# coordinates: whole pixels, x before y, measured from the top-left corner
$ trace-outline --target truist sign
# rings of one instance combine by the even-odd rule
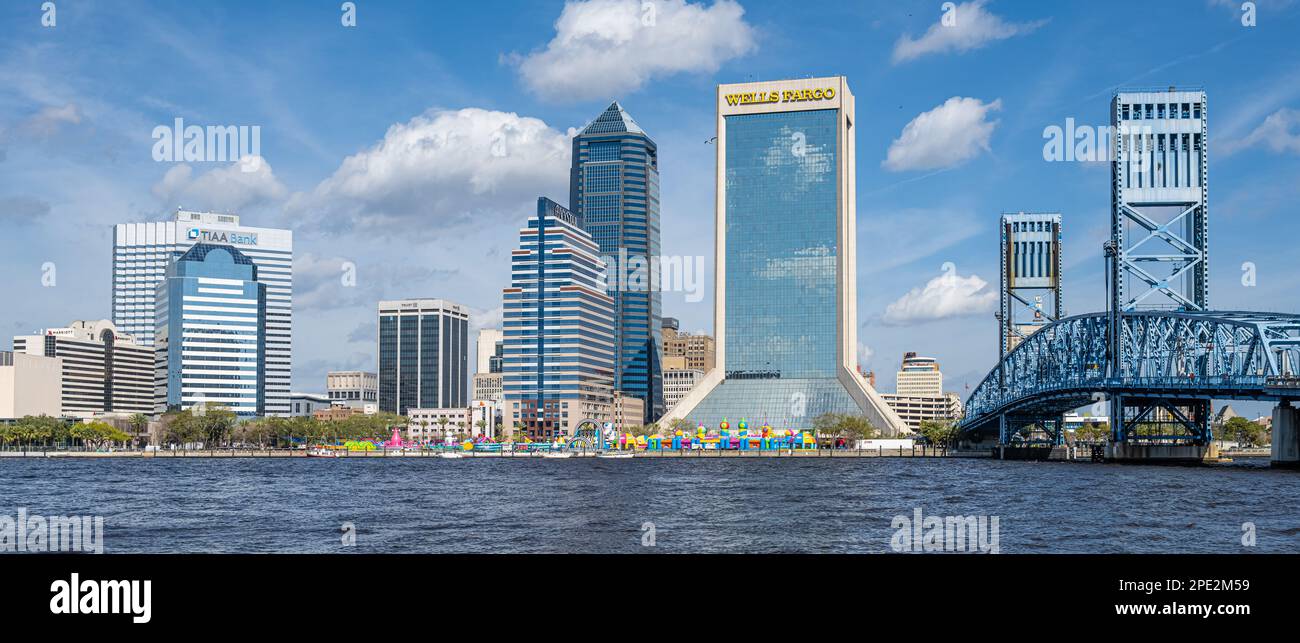
[[[207,230],[195,227],[188,229],[187,236],[188,240],[199,242],[258,246],[258,234],[240,233],[231,231]]]

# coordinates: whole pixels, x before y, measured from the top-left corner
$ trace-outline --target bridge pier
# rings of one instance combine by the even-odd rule
[[[1273,409],[1272,418],[1272,440],[1270,466],[1284,468],[1300,468],[1300,410],[1291,406],[1289,401],[1283,400]]]

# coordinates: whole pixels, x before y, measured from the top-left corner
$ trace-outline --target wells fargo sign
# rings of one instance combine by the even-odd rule
[[[726,94],[724,97],[728,105],[735,106],[753,104],[765,104],[833,100],[837,92],[832,88],[819,89],[767,91]]]

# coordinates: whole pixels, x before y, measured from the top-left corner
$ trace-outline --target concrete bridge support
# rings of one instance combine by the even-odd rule
[[[1289,401],[1284,400],[1273,409],[1272,418],[1272,437],[1271,466],[1285,468],[1300,468],[1300,409],[1293,408]]]

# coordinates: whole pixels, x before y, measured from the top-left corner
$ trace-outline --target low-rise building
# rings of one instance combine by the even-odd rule
[[[328,409],[332,406],[331,399],[326,395],[295,392],[290,393],[290,417],[314,417],[315,411]]]
[[[332,371],[327,374],[327,395],[332,404],[360,408],[364,408],[367,404],[378,405],[378,377],[376,373],[363,371]]]
[[[622,431],[644,424],[644,401],[638,397],[627,395],[619,391],[615,391],[612,412],[612,420],[616,430]]]
[[[333,422],[342,421],[354,416],[365,414],[363,409],[347,406],[337,405],[333,405],[327,408],[319,409],[313,411],[312,416],[315,420],[323,422]]]
[[[63,359],[9,351],[0,352],[0,421],[40,415],[60,417],[62,409]]]
[[[906,425],[914,431],[919,429],[921,422],[926,420],[945,421],[957,420],[963,418],[963,407],[960,397],[953,392],[937,396],[881,394],[882,398],[903,420]]]
[[[407,415],[409,422],[407,430],[409,438],[417,442],[440,441],[450,435],[453,436],[459,434],[473,435],[474,431],[469,407],[456,407],[452,408],[408,409]]]
[[[93,321],[73,321],[68,327],[46,329],[31,335],[17,336],[13,339],[14,352],[61,359],[61,410],[52,414],[80,418],[90,418],[113,412],[150,414],[154,413],[155,361],[154,347],[139,345],[132,336],[119,333],[114,325],[106,320]]]

